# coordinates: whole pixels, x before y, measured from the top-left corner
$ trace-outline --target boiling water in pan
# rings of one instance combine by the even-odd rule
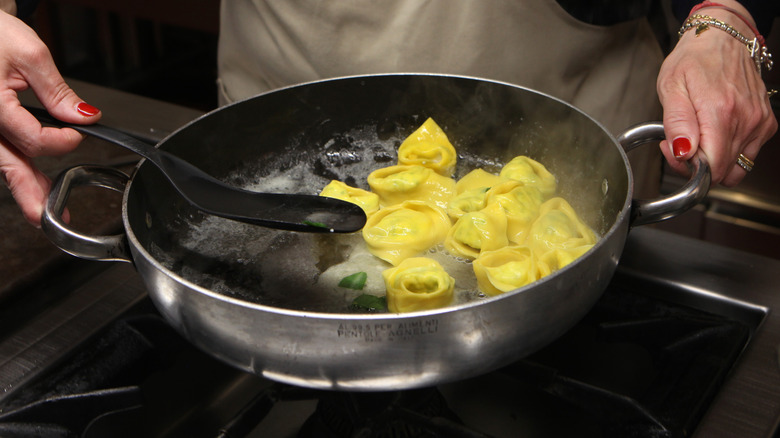
[[[211,216],[181,218],[181,233],[176,236],[177,249],[151,247],[152,256],[185,279],[213,291],[250,302],[298,310],[345,313],[354,298],[364,292],[380,296],[385,294],[380,272],[391,266],[369,254],[363,242],[361,233],[328,235],[277,231]],[[249,166],[236,172],[228,178],[228,182],[252,190],[268,192],[317,194],[330,180],[337,179],[368,190],[366,179],[370,171],[397,163],[396,151],[404,136],[380,140],[373,125],[356,129],[340,137],[327,140],[313,160],[306,157],[296,162],[280,164],[281,169],[268,172],[268,163],[259,163],[257,168]],[[467,301],[477,297],[475,280],[469,263],[452,258],[435,248],[427,255],[440,261],[456,280],[459,301]],[[341,278],[359,271],[367,272],[369,277],[363,292],[337,287]],[[464,174],[476,165],[495,170],[493,163],[482,161],[459,173]],[[280,157],[297,155],[281,152]],[[461,157],[463,168],[469,160]]]
[[[353,299],[364,292],[380,296],[386,294],[380,272],[391,266],[369,254],[359,233],[330,235],[277,231],[205,215],[201,217],[182,218],[181,233],[174,239],[180,247],[173,249],[150,248],[153,256],[185,279],[212,291],[247,301],[276,307],[317,312],[347,313]],[[366,179],[370,171],[397,163],[396,150],[405,136],[380,139],[375,126],[365,126],[326,141],[317,153],[301,157],[295,162],[279,163],[279,167],[261,163],[241,169],[230,176],[228,182],[252,190],[269,192],[317,194],[330,180],[337,179],[357,187],[368,189]],[[434,248],[427,256],[437,259],[456,281],[456,303],[480,298],[470,263],[448,256],[441,248]],[[456,179],[477,167],[497,173],[503,164],[498,158],[480,157],[462,153],[457,138],[450,138],[456,149],[460,151]],[[356,291],[336,286],[341,278],[359,271],[367,272],[369,277],[364,291]],[[281,150],[278,157],[298,157],[302,155]]]

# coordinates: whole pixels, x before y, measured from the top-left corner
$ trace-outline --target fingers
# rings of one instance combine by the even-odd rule
[[[75,149],[84,137],[73,129],[63,129],[44,127],[14,99],[9,102],[0,99],[0,133],[7,141],[7,147],[16,149],[29,157],[35,157],[45,155],[60,155]]]
[[[0,92],[13,94],[30,87],[44,106],[55,118],[71,123],[93,123],[99,120],[100,114],[96,108],[85,103],[67,85],[54,64],[50,51],[31,28],[13,16],[0,12],[0,26],[3,30],[3,39],[0,39],[0,76],[3,80],[0,84]],[[8,100],[9,96],[4,96],[3,100]]]
[[[13,90],[4,90],[0,89],[0,134],[26,155],[32,157],[43,155],[58,155],[71,151],[81,142],[82,136],[72,129],[62,128],[43,127],[38,120],[23,108]],[[80,124],[90,124],[98,121],[102,115],[98,109],[84,102],[64,81],[56,70],[52,61],[49,58],[37,67],[24,67],[35,71],[27,76],[29,85],[47,110],[55,117],[66,122]],[[42,73],[48,69],[54,70],[42,75]]]
[[[52,116],[65,122],[77,124],[90,124],[98,122],[102,115],[97,108],[85,102],[68,86],[56,68],[49,52],[45,50],[30,55],[31,59],[25,63],[26,68],[21,69],[27,83],[39,100]]]
[[[772,137],[777,131],[778,126],[777,121],[771,111],[771,107],[769,108],[770,114],[764,122],[760,125],[756,135],[747,141],[744,149],[733,157],[733,161],[727,167],[725,176],[720,184],[727,187],[733,187],[740,183],[747,175],[750,171],[737,164],[737,157],[741,154],[750,161],[757,161],[762,145]]]
[[[698,149],[700,136],[698,115],[691,102],[691,98],[683,86],[675,89],[664,92],[662,101],[664,109],[663,122],[665,133],[667,140],[661,143],[662,152],[672,168],[679,173],[687,173],[687,167],[684,162],[693,157]]]
[[[9,147],[4,139],[0,138],[0,171],[14,198],[21,209],[26,220],[35,226],[39,226],[45,200],[51,185],[49,179],[41,172],[33,167],[29,159],[19,153],[15,153],[15,149]]]
[[[72,150],[81,142],[82,136],[73,129],[44,127],[27,111],[21,106],[16,92],[31,88],[46,109],[55,117],[70,123],[88,124],[98,121],[101,115],[97,109],[87,104],[68,86],[57,70],[49,51],[33,30],[15,17],[0,11],[0,30],[2,34],[0,41],[0,174],[8,185],[14,198],[20,206],[26,219],[35,225],[39,224],[45,198],[50,188],[50,180],[33,166],[30,158],[42,155],[58,155]]]
[[[719,106],[713,105],[717,110],[702,113],[702,147],[710,158],[713,178],[713,182],[729,187],[739,184],[747,175],[749,171],[736,163],[740,154],[750,160],[756,160],[763,145],[773,136],[777,129],[777,122],[772,111],[763,83],[757,82],[746,91],[741,92],[738,98],[734,98],[732,103]]]
[[[21,107],[16,92],[31,88],[45,108],[55,117],[70,123],[87,124],[99,121],[101,114],[96,108],[83,102],[73,90],[67,85],[57,69],[47,47],[28,26],[16,18],[4,13],[0,13],[0,26],[3,30],[4,38],[0,39],[0,133],[4,138],[27,156],[60,154],[76,148],[82,137],[71,129],[43,128],[35,118]]]

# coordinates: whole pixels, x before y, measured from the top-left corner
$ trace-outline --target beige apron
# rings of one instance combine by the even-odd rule
[[[508,82],[528,87],[559,98],[585,111],[615,134],[638,122],[660,119],[661,113],[654,83],[662,60],[662,53],[646,20],[638,20],[611,26],[595,26],[573,19],[553,0],[223,0],[218,57],[220,104],[230,103],[278,87],[325,78],[360,74],[406,72],[461,74]],[[645,147],[631,157],[638,188],[645,187],[652,193],[660,176],[660,160],[657,148]]]

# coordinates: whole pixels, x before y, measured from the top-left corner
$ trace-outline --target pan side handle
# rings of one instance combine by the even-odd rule
[[[49,195],[41,220],[41,227],[48,238],[63,251],[78,257],[91,260],[132,262],[125,234],[100,236],[86,235],[71,229],[62,219],[63,212],[72,188],[80,186],[98,186],[123,193],[130,177],[118,170],[107,167],[82,165],[70,168],[61,173],[56,180]]]
[[[662,221],[684,213],[702,201],[707,195],[711,182],[711,174],[709,165],[704,155],[699,151],[687,162],[691,175],[687,183],[671,194],[650,200],[632,199],[630,219],[630,227]],[[660,122],[648,122],[631,127],[619,136],[617,140],[623,148],[627,152],[641,145],[651,142],[662,141],[665,137],[663,126]]]

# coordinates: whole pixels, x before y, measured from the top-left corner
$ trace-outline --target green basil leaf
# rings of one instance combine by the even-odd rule
[[[304,220],[302,224],[307,225],[322,228],[329,228],[326,224],[319,222]]]
[[[358,272],[357,273],[344,277],[337,286],[356,290],[362,290],[365,285],[367,278],[367,272]]]
[[[354,299],[351,307],[358,310],[373,311],[387,311],[387,304],[386,297],[382,296],[382,297],[366,294],[362,294]]]

